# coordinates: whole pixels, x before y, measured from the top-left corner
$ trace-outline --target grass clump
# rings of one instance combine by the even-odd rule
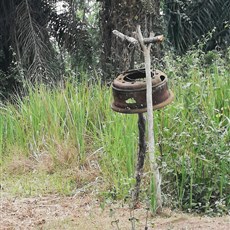
[[[129,192],[135,182],[133,177],[135,166],[138,141],[137,124],[137,116],[119,114],[112,111],[110,107],[112,100],[110,89],[97,82],[84,81],[80,82],[68,82],[63,86],[51,89],[41,86],[30,88],[27,96],[22,99],[17,99],[15,104],[2,105],[0,113],[0,150],[3,186],[8,188],[8,192],[30,195],[57,193],[71,195],[78,189],[101,177],[104,184],[99,184],[99,189],[106,197],[125,198],[129,196]],[[198,56],[198,52],[191,52],[186,57],[176,59],[168,58],[166,68],[171,88],[175,95],[175,102],[162,110],[154,112],[155,129],[158,160],[161,168],[165,204],[191,211],[210,213],[217,212],[221,214],[227,212],[229,207],[229,143],[230,138],[229,129],[229,101],[230,95],[229,64],[216,54],[210,65],[205,67],[205,54]],[[142,197],[146,197],[151,200],[151,187],[148,163],[146,163],[142,189]],[[209,54],[208,60],[213,56]]]

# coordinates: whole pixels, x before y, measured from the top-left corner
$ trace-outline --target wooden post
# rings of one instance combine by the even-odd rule
[[[154,187],[156,199],[156,212],[158,213],[162,211],[162,207],[161,188],[161,178],[156,160],[155,153],[155,149],[154,128],[153,112],[152,99],[152,87],[151,66],[151,61],[150,57],[151,45],[152,43],[145,44],[144,41],[140,28],[139,24],[137,27],[137,34],[138,40],[142,48],[144,54],[145,64],[146,81],[147,89],[146,91],[147,109],[148,133],[148,148],[150,164],[151,169],[153,174],[154,182]],[[155,34],[151,33],[150,34],[149,40],[153,39]]]
[[[154,127],[153,116],[152,93],[152,88],[151,65],[151,61],[150,57],[151,45],[152,43],[161,42],[164,40],[162,35],[158,36],[154,36],[152,31],[149,38],[144,38],[141,32],[140,25],[138,25],[136,32],[137,39],[132,37],[127,36],[123,34],[116,30],[113,31],[114,34],[119,37],[123,40],[126,40],[131,43],[140,45],[144,54],[145,64],[146,82],[147,88],[146,92],[147,106],[147,111],[148,133],[148,148],[150,164],[154,180],[154,184],[156,203],[156,213],[162,212],[162,208],[161,185],[161,178],[156,160],[155,153]],[[134,191],[134,196],[134,200],[136,195],[138,200],[139,191]],[[139,189],[141,183],[137,181],[135,189]],[[138,174],[138,171],[136,173],[136,178],[140,179]],[[138,161],[137,168],[138,169],[138,166],[139,162]],[[140,120],[140,114],[139,117]],[[138,159],[139,160],[139,156]]]

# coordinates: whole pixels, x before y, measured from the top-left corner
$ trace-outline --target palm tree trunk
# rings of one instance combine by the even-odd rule
[[[157,33],[161,33],[160,18],[160,0],[155,0],[145,1],[151,3],[151,7],[150,7],[144,3],[144,0],[118,0],[114,1],[108,0],[100,0],[102,7],[100,14],[100,23],[102,38],[102,43],[103,51],[101,57],[101,61],[103,73],[103,80],[110,80],[117,76],[119,73],[129,69],[135,68],[135,63],[142,64],[142,56],[139,52],[135,52],[135,46],[124,43],[120,40],[115,39],[112,33],[113,30],[117,30],[126,35],[131,37],[134,35],[132,34],[136,29],[136,25],[139,24],[143,28],[145,37],[150,31],[154,31]],[[154,56],[158,57],[162,56],[158,49],[154,51]]]

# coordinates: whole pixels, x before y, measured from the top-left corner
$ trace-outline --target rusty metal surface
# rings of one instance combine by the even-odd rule
[[[120,74],[114,81],[112,85],[112,89],[113,93],[114,101],[111,106],[114,111],[122,113],[142,113],[147,111],[146,96],[146,92],[145,69],[139,69],[137,70],[133,70]],[[153,110],[162,108],[172,102],[174,96],[172,92],[168,89],[167,80],[167,76],[162,72],[158,70],[152,72],[152,88]]]

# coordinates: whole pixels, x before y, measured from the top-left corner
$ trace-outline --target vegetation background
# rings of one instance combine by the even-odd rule
[[[162,189],[165,206],[214,215],[228,213],[230,201],[229,192],[230,135],[229,131],[230,97],[230,39],[230,2],[221,0],[213,1],[171,1],[145,0],[107,1],[92,1],[70,0],[66,1],[30,0],[1,0],[0,5],[0,88],[1,95],[0,116],[0,144],[1,190],[15,196],[30,196],[52,194],[72,195],[82,189],[88,191],[95,190],[103,206],[109,200],[123,199],[126,203],[130,201],[130,192],[135,182],[134,177],[138,139],[137,128],[137,117],[133,115],[124,115],[113,112],[110,107],[112,100],[109,85],[119,72],[127,69],[143,66],[142,55],[133,47],[124,45],[112,37],[112,30],[116,29],[128,35],[134,31],[138,22],[146,35],[152,28],[157,34],[162,33],[166,36],[166,41],[162,47],[156,47],[153,51],[152,61],[168,75],[170,87],[175,94],[175,101],[165,109],[155,112],[155,130],[158,161],[163,179]],[[153,186],[149,168],[146,162],[140,200],[150,209],[154,206]]]

